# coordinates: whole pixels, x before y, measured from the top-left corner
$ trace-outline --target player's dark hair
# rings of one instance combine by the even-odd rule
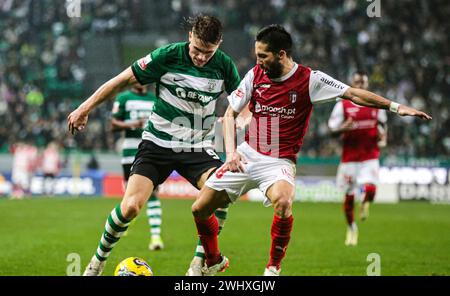
[[[368,73],[366,71],[362,70],[356,70],[352,75],[352,77],[356,75],[365,76],[369,77],[368,76]]]
[[[223,28],[222,24],[220,20],[213,16],[200,14],[196,16],[189,18],[185,20],[190,30],[194,33],[196,37],[205,42],[214,44],[218,44],[222,40],[223,32]]]
[[[273,24],[263,28],[257,33],[256,37],[256,41],[264,43],[268,45],[268,50],[273,53],[277,53],[281,50],[284,50],[288,56],[291,56],[292,50],[292,46],[293,44],[291,35],[286,30],[282,25]]]

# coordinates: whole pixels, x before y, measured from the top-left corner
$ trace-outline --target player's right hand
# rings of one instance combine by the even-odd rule
[[[242,155],[235,151],[229,158],[227,154],[227,158],[223,166],[224,171],[238,172],[243,173],[245,172],[245,167],[243,165],[247,163],[245,159]]]
[[[141,118],[139,121],[140,126],[138,127],[141,128],[145,128],[146,125],[148,121],[148,118]]]
[[[85,127],[87,123],[88,119],[88,114],[87,114],[78,108],[71,113],[70,113],[67,119],[68,127],[68,128],[72,135],[77,131],[82,131]]]

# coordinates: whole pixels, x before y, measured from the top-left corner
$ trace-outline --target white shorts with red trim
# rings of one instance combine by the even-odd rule
[[[219,168],[207,181],[205,185],[217,191],[226,190],[231,201],[235,202],[237,198],[246,193],[251,189],[258,188],[266,195],[265,206],[269,206],[271,203],[266,194],[269,187],[279,180],[284,180],[295,186],[295,182],[296,168],[295,163],[290,160],[271,157],[262,154],[253,149],[245,141],[237,147],[237,152],[242,155],[246,162],[244,165],[245,170],[244,173],[224,171]]]
[[[11,178],[11,180],[13,184],[21,187],[22,189],[27,190],[30,188],[31,179],[32,177],[32,173],[29,172],[24,170],[19,170],[19,172],[16,168],[16,170],[13,170]]]
[[[343,192],[347,194],[355,193],[354,191],[360,186],[368,183],[376,185],[378,184],[379,176],[379,159],[372,159],[360,162],[350,162],[340,163],[337,173],[337,185],[339,189]]]

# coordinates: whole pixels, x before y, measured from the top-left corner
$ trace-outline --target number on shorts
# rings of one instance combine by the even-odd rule
[[[207,153],[208,154],[211,156],[212,156],[212,158],[220,160],[220,158],[213,149],[205,149],[205,150]]]

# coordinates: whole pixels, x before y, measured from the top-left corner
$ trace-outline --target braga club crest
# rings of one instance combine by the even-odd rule
[[[296,91],[292,90],[293,91],[289,91],[289,98],[291,103],[294,104],[297,100],[298,93]]]

